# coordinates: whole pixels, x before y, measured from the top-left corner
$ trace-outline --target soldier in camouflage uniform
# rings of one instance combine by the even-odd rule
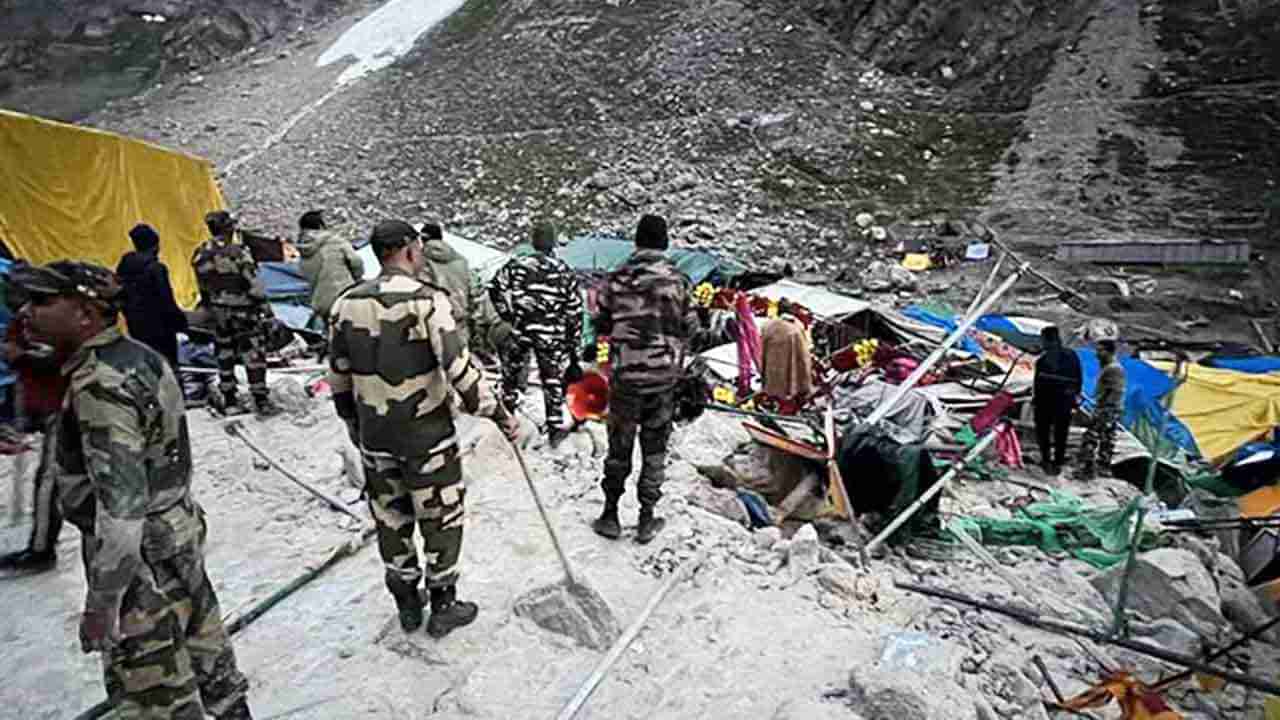
[[[192,260],[200,291],[202,304],[212,312],[221,397],[215,395],[210,399],[215,408],[234,409],[238,404],[235,368],[237,362],[243,362],[258,415],[266,417],[281,412],[271,401],[266,381],[266,342],[273,315],[267,303],[265,290],[257,276],[257,266],[248,247],[235,240],[235,220],[226,211],[215,211],[206,215],[206,224],[213,237],[197,247]]]
[[[666,223],[661,217],[646,215],[641,219],[635,235],[636,250],[623,266],[611,273],[598,298],[597,333],[609,337],[611,372],[608,426],[609,448],[602,485],[605,496],[605,510],[592,526],[598,534],[611,539],[621,536],[617,507],[631,468],[637,430],[643,458],[636,492],[641,506],[636,541],[647,544],[666,524],[654,514],[664,479],[667,444],[673,421],[676,386],[682,374],[688,339],[699,326],[688,280],[664,254],[669,244]]]
[[[425,256],[421,239],[412,226],[400,221],[383,221],[376,226],[370,240],[383,268],[379,277],[350,288],[332,307],[330,383],[337,412],[347,422],[353,440],[361,451],[371,512],[376,522],[381,556],[386,566],[385,583],[396,602],[402,627],[410,633],[423,623],[423,602],[419,587],[423,577],[414,540],[415,522],[422,532],[428,563],[426,585],[430,592],[431,614],[427,630],[435,638],[473,621],[479,609],[474,603],[456,600],[456,587],[463,531],[465,489],[450,399],[452,389],[468,413],[491,417],[514,439],[519,424],[503,410],[473,363],[455,321],[447,290],[420,280]]]
[[[167,360],[149,348],[122,335],[115,325],[120,287],[113,273],[93,264],[62,261],[39,268],[27,282],[33,332],[70,356],[63,369],[70,383],[58,424],[56,445],[59,501],[66,518],[80,529],[88,590],[79,630],[83,651],[104,653],[105,687],[119,719],[201,720],[207,713],[224,720],[252,718],[245,698],[248,682],[239,670],[203,560],[206,525],[202,508],[191,497],[192,460],[181,390]]]
[[[575,381],[582,376],[578,358],[581,348],[583,303],[578,281],[572,269],[554,256],[556,230],[553,225],[543,223],[535,226],[532,238],[534,254],[512,258],[494,277],[489,292],[498,315],[512,326],[513,332],[503,348],[503,403],[513,409],[518,405],[520,388],[528,374],[528,358],[531,351],[536,358],[545,402],[546,428],[550,445],[555,446],[569,433],[564,424],[565,383]]]
[[[1116,359],[1116,341],[1111,339],[1104,339],[1097,342],[1097,354],[1100,368],[1095,395],[1096,401],[1093,415],[1082,439],[1078,466],[1074,478],[1081,481],[1095,480],[1100,469],[1105,475],[1110,473],[1118,425],[1123,415],[1126,376],[1124,368]]]

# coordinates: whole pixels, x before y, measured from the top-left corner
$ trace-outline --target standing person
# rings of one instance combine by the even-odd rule
[[[186,315],[176,303],[167,268],[159,259],[159,235],[150,225],[138,224],[129,233],[136,251],[125,254],[118,263],[117,272],[124,289],[123,311],[130,336],[160,353],[177,373],[178,367],[178,348],[177,333],[187,331],[188,323]]]
[[[350,242],[327,228],[322,211],[314,210],[303,214],[299,221],[300,230],[296,245],[301,258],[301,269],[304,277],[312,288],[310,303],[313,310],[326,324],[333,303],[342,292],[363,280],[365,268],[364,263]]]
[[[191,496],[192,458],[181,390],[172,369],[160,355],[115,328],[120,290],[116,277],[107,269],[87,263],[62,261],[37,268],[29,283],[31,328],[38,337],[71,356],[63,370],[70,383],[57,430],[58,497],[67,519],[79,528],[88,587],[79,632],[83,652],[104,652],[105,686],[120,718],[203,718],[206,712],[221,720],[252,720],[246,699],[247,679],[238,671],[235,655],[222,622],[218,601],[204,567],[205,520],[203,511]]]
[[[499,317],[488,294],[473,274],[467,260],[444,240],[442,227],[435,223],[427,223],[422,227],[425,255],[424,279],[445,289],[449,295],[457,327],[474,358],[481,362],[482,346],[490,348],[500,346],[502,338],[510,333],[510,326]]]
[[[647,214],[640,220],[635,236],[636,250],[622,267],[611,273],[598,298],[597,333],[609,337],[611,372],[608,426],[609,447],[602,484],[605,497],[604,513],[592,524],[596,533],[614,540],[622,535],[617,506],[631,469],[635,437],[639,433],[642,461],[637,488],[640,510],[636,541],[649,543],[666,524],[654,514],[665,475],[666,450],[674,415],[674,390],[681,376],[688,338],[697,327],[697,314],[691,298],[691,283],[664,254],[670,243],[664,218]]]
[[[206,215],[206,224],[212,237],[197,248],[192,260],[201,294],[201,303],[209,308],[213,316],[220,394],[211,394],[211,405],[231,413],[239,405],[235,366],[239,361],[244,363],[257,413],[264,418],[278,414],[280,410],[270,399],[266,379],[266,334],[271,313],[263,286],[257,276],[257,265],[248,248],[236,240],[236,222],[227,211],[215,211]]]
[[[539,223],[533,228],[532,238],[533,254],[514,258],[499,270],[488,292],[500,318],[511,325],[514,331],[503,347],[503,403],[513,410],[519,403],[521,386],[527,377],[529,355],[532,350],[537,362],[544,398],[548,444],[555,448],[568,434],[564,421],[565,382],[575,382],[582,375],[578,359],[581,348],[583,303],[578,281],[572,269],[554,256],[557,231],[550,223]]]
[[[36,574],[53,570],[57,563],[57,542],[64,522],[57,503],[55,469],[55,435],[57,415],[61,407],[68,383],[61,370],[69,355],[31,338],[29,313],[31,309],[23,286],[29,276],[29,268],[22,266],[10,271],[8,301],[16,310],[7,332],[4,348],[6,359],[17,376],[17,395],[22,406],[22,414],[32,428],[39,428],[42,435],[39,461],[33,481],[33,524],[25,549],[0,556],[0,569],[12,576]]]
[[[1096,404],[1093,415],[1084,435],[1080,453],[1080,462],[1075,479],[1086,481],[1095,479],[1100,468],[1104,474],[1109,474],[1113,456],[1117,426],[1123,414],[1124,397],[1126,388],[1126,373],[1116,356],[1116,340],[1104,339],[1097,342],[1097,352],[1100,368],[1096,393]]]
[[[376,521],[380,553],[386,567],[385,582],[397,605],[401,627],[411,633],[423,623],[423,602],[419,587],[423,577],[414,540],[415,521],[423,534],[428,566],[426,582],[432,607],[427,633],[438,638],[475,620],[478,605],[457,599],[456,586],[463,533],[465,488],[450,400],[452,387],[467,413],[493,418],[514,441],[520,425],[498,404],[461,339],[445,289],[420,281],[425,255],[419,234],[404,221],[383,221],[375,227],[370,240],[382,266],[382,274],[347,291],[333,306],[330,348],[330,379],[335,407],[361,452],[371,513]]]
[[[1047,475],[1058,475],[1065,460],[1066,446],[1072,417],[1082,385],[1082,374],[1079,358],[1073,350],[1063,347],[1059,328],[1049,325],[1041,330],[1043,352],[1036,362],[1033,389],[1034,418],[1042,468]]]

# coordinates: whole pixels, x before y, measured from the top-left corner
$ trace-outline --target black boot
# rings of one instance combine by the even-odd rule
[[[569,437],[570,433],[567,429],[555,427],[556,428],[548,428],[548,439],[547,443],[549,448],[553,450],[557,448],[563,441]]]
[[[218,720],[254,720],[246,699],[242,697],[223,714],[217,716]]]
[[[618,514],[618,500],[614,498],[607,498],[604,509],[600,517],[593,522],[592,528],[598,535],[610,539],[617,539],[621,537],[622,532]]]
[[[653,540],[656,536],[665,526],[665,519],[654,517],[654,512],[652,506],[642,506],[640,512],[638,525],[635,539],[637,543],[646,544]]]
[[[465,626],[474,621],[478,614],[478,607],[475,603],[456,600],[456,586],[451,585],[443,588],[434,588],[430,589],[431,613],[427,628],[429,636],[439,639],[445,636],[455,629]]]
[[[284,411],[268,397],[255,398],[255,413],[258,418],[264,419],[276,416],[281,414]]]
[[[400,624],[405,633],[415,632],[422,626],[424,619],[423,601],[418,589],[403,588],[398,590],[392,588],[392,594],[397,606]]]
[[[0,556],[0,571],[4,571],[10,576],[32,575],[50,571],[56,568],[57,559],[55,550],[37,551],[28,549]]]

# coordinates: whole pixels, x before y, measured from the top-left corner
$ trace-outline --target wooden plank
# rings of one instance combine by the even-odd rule
[[[753,423],[743,422],[743,427],[755,442],[807,459],[823,462],[827,461],[827,454],[822,450],[814,446],[779,435]]]

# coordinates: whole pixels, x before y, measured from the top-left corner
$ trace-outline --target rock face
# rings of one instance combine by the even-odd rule
[[[1205,639],[1214,640],[1219,629],[1228,624],[1220,611],[1220,598],[1212,578],[1197,556],[1189,550],[1163,548],[1140,555],[1137,559],[1128,586],[1127,608],[1150,619],[1170,618],[1184,625]],[[1092,584],[1107,598],[1108,603],[1114,605],[1125,566],[1120,564],[1101,573],[1091,579]]]
[[[170,72],[193,69],[224,58],[258,42],[311,23],[349,4],[348,0],[197,0],[103,0],[96,2],[69,0],[43,0],[0,3],[0,105],[61,119],[76,120],[110,100],[136,93]]]

